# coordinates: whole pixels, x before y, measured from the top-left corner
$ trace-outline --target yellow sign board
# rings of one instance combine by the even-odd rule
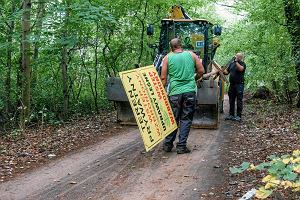
[[[177,124],[167,97],[165,90],[158,74],[156,70],[153,65],[149,66],[127,71],[121,72],[119,74],[130,103],[132,109],[137,123],[143,139],[146,150],[147,151],[151,150],[154,146],[161,142],[165,137],[176,129],[177,129]]]

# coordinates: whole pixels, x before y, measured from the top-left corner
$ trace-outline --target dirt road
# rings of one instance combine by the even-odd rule
[[[222,119],[222,123],[218,130],[207,130],[193,129],[190,134],[188,147],[193,151],[189,154],[177,155],[175,151],[168,153],[163,152],[161,144],[150,152],[145,153],[139,131],[134,127],[124,127],[123,133],[112,137],[107,140],[71,155],[66,156],[53,162],[48,165],[21,176],[13,180],[0,185],[0,200],[19,199],[39,199],[43,200],[50,199],[74,199],[137,200],[154,200],[159,199],[164,200],[187,199],[185,200],[200,199],[208,199],[206,192],[212,187],[217,187],[222,180],[223,169],[219,156],[219,148],[224,143],[227,126]],[[221,197],[211,197],[211,199],[224,199]]]

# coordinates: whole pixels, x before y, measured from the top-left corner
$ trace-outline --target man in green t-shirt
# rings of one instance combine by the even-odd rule
[[[169,75],[169,84],[168,86],[169,90],[168,94],[170,103],[175,117],[178,125],[180,126],[179,131],[179,140],[176,146],[177,152],[178,154],[189,153],[190,151],[187,147],[187,141],[193,119],[196,103],[196,90],[197,88],[194,75],[195,75],[195,68],[197,73],[196,79],[202,77],[204,70],[203,66],[201,61],[196,54],[190,51],[183,51],[180,39],[175,38],[170,41],[170,45],[172,49],[172,52],[165,56],[162,64],[161,79],[164,86],[166,86],[167,82],[167,78]],[[176,138],[177,129],[165,138],[163,150],[167,152],[171,152],[173,147],[173,143]]]

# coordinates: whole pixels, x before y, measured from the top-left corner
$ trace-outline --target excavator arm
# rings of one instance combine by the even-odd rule
[[[172,6],[169,10],[169,19],[191,19],[187,14],[182,6],[174,5],[176,6]]]

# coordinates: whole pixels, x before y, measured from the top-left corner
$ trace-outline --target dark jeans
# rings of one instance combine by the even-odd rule
[[[169,99],[175,118],[178,125],[180,126],[179,131],[179,140],[177,144],[177,148],[182,148],[186,147],[188,137],[192,123],[195,110],[196,102],[196,96],[195,92],[189,92],[187,93],[186,93],[170,96]],[[175,140],[178,129],[174,131],[165,138],[165,142],[164,143],[165,145],[173,147],[173,143]]]
[[[241,117],[242,116],[243,104],[243,100],[244,84],[238,84],[230,83],[228,94],[229,98],[229,102],[230,106],[229,114],[233,116],[235,115],[235,100],[237,100],[237,116]]]

